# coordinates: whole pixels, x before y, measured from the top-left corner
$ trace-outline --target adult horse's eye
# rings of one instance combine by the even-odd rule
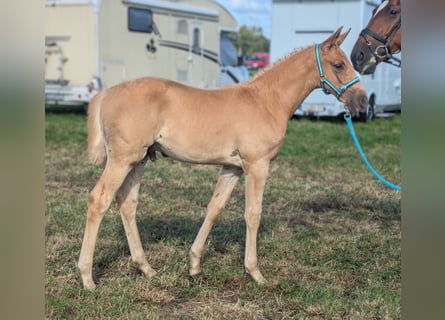
[[[389,11],[389,15],[391,16],[395,16],[399,14],[400,12],[400,11],[396,9],[392,9]]]

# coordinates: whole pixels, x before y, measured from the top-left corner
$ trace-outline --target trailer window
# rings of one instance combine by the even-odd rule
[[[177,33],[179,34],[188,35],[188,24],[186,19],[182,19],[178,21],[177,29]]]
[[[193,33],[193,49],[198,50],[200,49],[200,39],[201,41],[200,33],[200,29],[198,28],[194,28]]]
[[[230,33],[228,32],[221,32],[220,41],[220,59],[221,63],[225,66],[237,66],[238,64],[238,57],[236,49],[232,42],[230,38]]]
[[[153,25],[152,12],[151,10],[131,7],[128,7],[128,29],[131,31],[138,32],[153,33]]]

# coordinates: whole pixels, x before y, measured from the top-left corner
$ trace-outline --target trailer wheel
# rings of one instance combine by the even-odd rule
[[[361,112],[359,116],[359,120],[363,122],[368,122],[372,121],[375,117],[375,99],[374,95],[369,98],[367,107],[365,112]]]

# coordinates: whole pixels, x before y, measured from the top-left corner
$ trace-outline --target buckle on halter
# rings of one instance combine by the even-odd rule
[[[390,51],[389,53],[389,48],[384,45],[379,45],[381,46],[377,46],[374,52],[375,56],[382,60],[385,58],[390,58],[391,56]],[[379,54],[381,53],[378,51],[383,51],[383,54]]]
[[[345,111],[344,118],[346,120],[351,118],[351,114],[350,111],[346,106],[345,104],[344,107]]]
[[[323,92],[327,95],[331,94],[331,92],[327,89],[325,85],[327,84],[329,85],[328,81],[324,75],[323,75],[321,76],[320,77],[320,86]]]

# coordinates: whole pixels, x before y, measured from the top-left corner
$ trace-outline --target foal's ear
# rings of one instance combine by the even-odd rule
[[[338,45],[342,42],[344,38],[342,39],[340,43],[338,43],[341,31],[342,31],[343,26],[341,26],[328,38],[323,42],[322,47],[324,47],[327,49],[329,49],[336,45]]]
[[[345,38],[346,38],[349,33],[351,29],[350,27],[346,32],[339,36],[336,42],[339,47],[343,42]]]
[[[329,49],[335,46],[340,46],[349,33],[351,29],[347,30],[345,33],[341,34],[341,32],[343,28],[343,26],[341,26],[327,39],[321,45],[323,49]]]

